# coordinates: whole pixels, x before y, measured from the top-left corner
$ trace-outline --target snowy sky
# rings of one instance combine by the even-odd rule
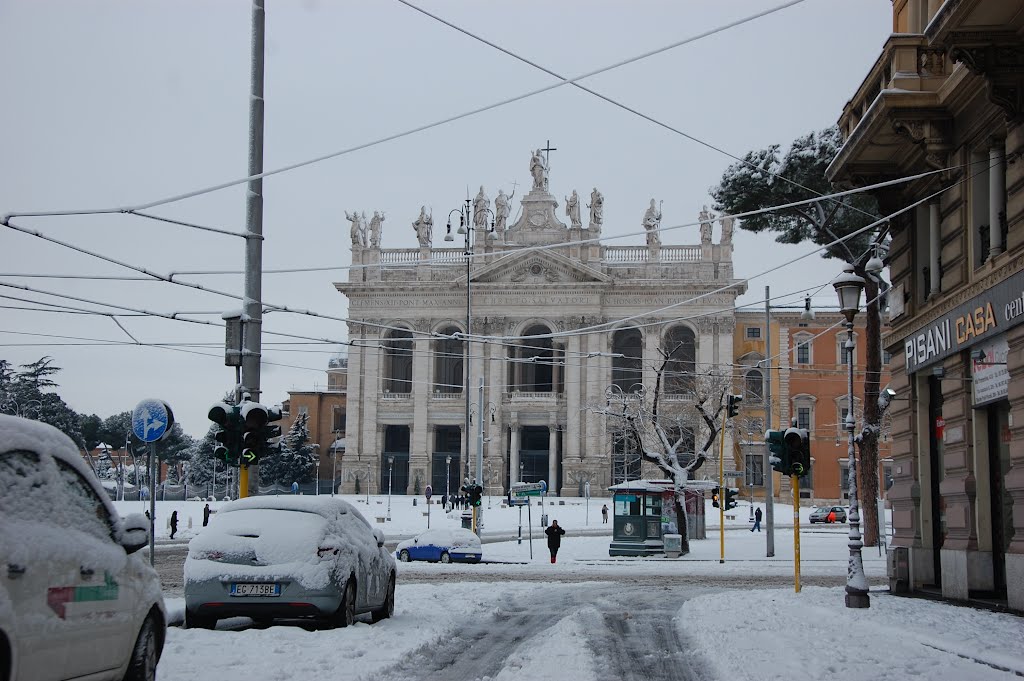
[[[7,0],[0,4],[1,88],[6,100],[0,112],[0,213],[105,207],[155,200],[246,175],[251,5],[246,0],[129,2],[125,0]],[[650,198],[664,201],[663,227],[694,220],[731,159],[567,86],[481,114],[264,181],[265,268],[343,267],[351,263],[345,210],[384,211],[383,247],[414,247],[413,222],[422,204],[434,209],[437,245],[446,214],[483,183],[491,196],[528,184],[529,151],[551,140],[551,191],[561,199],[575,188],[585,197],[595,185],[605,194],[605,237],[613,244],[641,244],[640,236],[611,242],[610,237],[637,231]],[[267,1],[265,168],[269,169],[362,143],[543,87],[554,79],[396,2]],[[587,80],[585,85],[736,155],[831,125],[874,62],[891,27],[890,0],[808,0],[778,13]],[[159,348],[60,344],[132,341],[110,318],[0,308],[0,356],[20,365],[50,354],[62,368],[60,393],[75,410],[104,416],[130,409],[145,396],[168,400],[187,433],[205,433],[207,408],[235,383],[233,369],[222,366],[222,329],[146,317],[120,317],[124,328],[143,343],[209,343],[210,347]],[[422,1],[422,7],[561,74],[576,76],[782,4],[764,0],[661,2]],[[163,283],[29,277],[25,274],[132,275],[128,270],[5,228],[0,233],[0,282],[164,313],[192,312],[191,318],[215,320],[238,301]],[[242,267],[242,240],[121,215],[15,219],[49,236],[162,273]],[[289,391],[325,383],[323,371],[332,349],[264,345],[263,402],[280,402]],[[265,275],[263,300],[344,317],[347,305],[331,284],[347,276],[341,271]],[[158,214],[238,231],[244,226],[244,191],[237,187],[152,210]],[[737,277],[749,277],[809,250],[739,232],[735,256]],[[829,281],[838,265],[813,257],[800,266],[800,283],[783,272],[754,280],[741,303],[761,299],[765,283],[779,293]],[[344,323],[271,313],[264,328],[324,338],[344,339]],[[189,275],[182,278],[241,295],[242,281],[238,275]],[[0,295],[100,310],[93,305],[0,286]],[[699,243],[697,228],[664,234],[663,243]],[[41,307],[2,297],[2,306]],[[830,288],[818,301],[835,305]]]

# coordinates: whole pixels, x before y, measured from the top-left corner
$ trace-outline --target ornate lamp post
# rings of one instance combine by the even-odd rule
[[[392,481],[393,466],[394,460],[394,456],[388,456],[389,468],[389,474],[388,497],[387,520],[390,521],[391,519],[390,515],[391,505]]]
[[[459,216],[459,225],[456,233],[464,235],[465,241],[465,247],[464,254],[466,262],[466,328],[464,346],[465,356],[464,365],[464,380],[463,387],[465,403],[464,451],[465,463],[465,477],[470,479],[470,410],[471,406],[470,395],[470,354],[469,343],[471,332],[471,277],[472,237],[474,218],[481,213],[489,213],[492,219],[489,232],[493,233],[494,227],[494,213],[488,208],[483,208],[474,214],[472,200],[467,196],[464,203],[460,208],[452,209],[449,213],[444,241],[451,242],[455,239],[452,234],[452,214],[456,212]]]
[[[316,495],[320,495],[320,482],[319,473],[320,463],[319,458],[316,462],[316,477],[315,481],[316,487]]]
[[[451,494],[450,489],[450,467],[452,458],[449,454],[446,459],[446,498],[450,497]]]
[[[848,368],[848,406],[845,426],[848,432],[848,460],[850,505],[849,522],[849,558],[845,602],[847,608],[866,608],[870,607],[869,588],[864,571],[861,553],[863,543],[859,528],[859,509],[857,493],[857,483],[855,449],[855,430],[853,384],[855,349],[853,329],[854,325],[853,321],[859,310],[861,294],[865,286],[864,280],[854,273],[853,265],[846,264],[843,273],[832,282],[839,298],[840,309],[846,320],[847,340],[844,345]]]

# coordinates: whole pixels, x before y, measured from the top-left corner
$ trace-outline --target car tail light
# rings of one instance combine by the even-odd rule
[[[320,547],[317,551],[318,558],[323,559],[339,553],[338,549],[334,547]]]
[[[202,560],[209,560],[218,561],[224,558],[224,554],[219,551],[199,551],[194,554],[194,558]]]

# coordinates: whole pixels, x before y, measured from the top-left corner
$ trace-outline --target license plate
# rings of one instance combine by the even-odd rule
[[[231,583],[230,596],[236,596],[277,597],[281,595],[281,587],[280,583]]]

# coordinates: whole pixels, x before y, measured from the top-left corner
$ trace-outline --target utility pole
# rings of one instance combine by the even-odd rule
[[[763,469],[765,474],[766,508],[765,516],[766,526],[766,556],[771,558],[775,556],[774,539],[774,510],[773,503],[774,491],[773,470],[769,460],[769,450],[766,442],[764,454],[764,464]],[[770,430],[772,426],[771,372],[770,317],[770,287],[765,285],[765,349],[766,364],[765,379],[765,406],[766,410],[765,425],[765,431]]]
[[[262,224],[263,212],[262,177],[248,180],[246,200],[246,232],[243,317],[244,343],[241,371],[242,394],[248,392],[252,400],[259,403],[260,389],[262,303]],[[248,176],[262,175],[263,169],[264,115],[264,63],[265,17],[264,0],[253,0],[252,10],[251,71],[249,124]],[[248,497],[249,479],[249,468],[244,464],[240,467],[239,497]]]

